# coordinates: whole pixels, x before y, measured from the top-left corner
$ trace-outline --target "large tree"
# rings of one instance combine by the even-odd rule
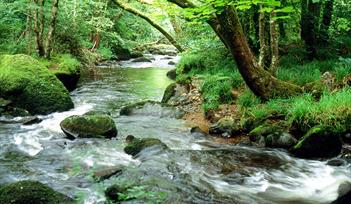
[[[260,67],[257,60],[250,48],[247,40],[244,34],[236,8],[232,5],[226,4],[224,6],[216,7],[216,12],[212,13],[207,21],[225,45],[230,51],[238,66],[238,69],[246,83],[253,93],[262,99],[267,100],[277,96],[280,97],[287,97],[302,92],[302,88],[298,86],[279,80],[261,66]],[[193,3],[187,0],[167,0],[170,2],[178,5],[183,8],[196,8],[197,6]]]

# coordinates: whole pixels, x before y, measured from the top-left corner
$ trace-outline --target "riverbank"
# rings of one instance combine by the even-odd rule
[[[184,119],[199,127],[205,133],[239,142],[250,140],[254,145],[266,147],[285,148],[298,157],[313,158],[341,156],[349,155],[347,148],[341,148],[342,144],[348,145],[349,141],[351,119],[351,101],[350,78],[351,64],[345,59],[332,60],[319,62],[310,62],[298,67],[289,65],[285,56],[282,60],[283,65],[278,72],[278,78],[295,83],[303,87],[306,93],[287,99],[276,98],[269,101],[261,101],[252,94],[244,84],[238,72],[234,68],[236,64],[221,51],[214,55],[211,52],[211,58],[204,53],[186,53],[177,66],[177,70],[172,70],[173,75],[176,75],[176,84],[170,86],[166,91],[167,103],[179,107],[186,112]],[[296,76],[296,72],[301,73]],[[317,148],[312,148],[313,144]],[[324,134],[330,135],[325,137]]]

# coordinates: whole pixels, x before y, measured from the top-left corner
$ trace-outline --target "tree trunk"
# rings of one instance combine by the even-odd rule
[[[91,49],[92,52],[96,51],[96,49],[98,49],[100,45],[101,38],[101,34],[102,33],[98,32],[92,37],[93,45],[93,47]]]
[[[137,16],[143,19],[165,36],[169,42],[181,52],[185,51],[184,50],[172,36],[165,30],[159,25],[144,14],[141,12],[122,3],[117,0],[113,0],[114,3],[124,10]]]
[[[265,12],[261,11],[262,9],[262,5],[260,5],[259,22],[259,38],[260,46],[259,55],[259,59],[258,63],[260,67],[264,67],[267,56],[268,52],[267,54],[266,36],[265,21]]]
[[[313,0],[307,0],[305,5],[303,5],[308,7],[302,10],[302,14],[301,23],[301,36],[304,41],[306,46],[306,50],[308,55],[308,59],[311,60],[317,57],[317,49],[316,47],[318,43],[319,27],[320,13],[321,3],[319,2],[313,2]]]
[[[331,23],[333,10],[333,6],[334,0],[328,0],[327,2],[326,0],[323,11],[322,22],[320,28],[320,42],[321,44],[325,44],[329,39],[328,31]]]
[[[53,0],[52,5],[51,20],[50,22],[46,47],[47,45],[46,54],[46,58],[48,58],[48,60],[51,56],[52,47],[52,43],[56,26],[56,22],[57,18],[58,8],[59,0]]]
[[[243,33],[238,16],[236,12],[233,8],[229,6],[218,17],[220,23],[223,28],[226,32],[223,36],[230,41],[230,50],[238,66],[239,71],[248,86],[253,92],[257,96],[265,100],[267,100],[277,96],[282,97],[288,97],[295,94],[302,92],[301,88],[295,85],[284,82],[279,80],[273,76],[268,72],[259,66],[255,58],[250,49],[246,39]]]
[[[276,21],[274,18],[276,17],[276,13],[275,12],[271,12],[270,17],[270,30],[271,48],[271,62],[269,70],[272,74],[273,75],[275,76],[276,74],[279,62],[279,34],[277,28]]]
[[[278,21],[279,31],[280,37],[283,39],[285,39],[286,35],[285,27],[284,23],[284,19],[283,21],[282,19]],[[282,0],[281,3],[282,7],[288,6],[287,5],[287,0]],[[283,14],[278,14],[278,16],[280,16]]]
[[[302,92],[302,88],[292,84],[279,80],[273,76],[267,71],[260,67],[250,49],[242,29],[239,18],[235,9],[228,5],[223,12],[218,15],[216,19],[210,19],[211,26],[217,27],[216,33],[219,32],[221,37],[226,44],[237,64],[239,72],[248,86],[256,96],[260,97],[261,99],[268,100],[274,97],[288,97]],[[178,5],[186,7],[188,5],[192,5],[186,0],[167,0]],[[220,23],[216,25],[215,23]]]
[[[37,46],[38,54],[40,57],[44,57],[45,53],[45,51],[43,41],[44,23],[45,19],[44,18],[44,6],[45,0],[34,0],[35,5],[40,7],[40,12],[38,15],[38,10],[39,9],[35,8],[33,13],[34,19],[34,31],[36,35],[36,42]]]

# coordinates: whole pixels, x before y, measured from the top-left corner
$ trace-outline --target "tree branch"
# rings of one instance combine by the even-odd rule
[[[171,35],[158,24],[141,12],[136,9],[132,8],[125,4],[117,0],[112,0],[115,4],[124,10],[137,16],[143,19],[165,36],[171,44],[175,47],[181,52],[185,51],[184,50]]]

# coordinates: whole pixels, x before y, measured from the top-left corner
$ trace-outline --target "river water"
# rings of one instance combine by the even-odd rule
[[[219,144],[212,137],[201,137],[190,134],[189,125],[184,121],[173,118],[171,114],[156,105],[146,107],[133,116],[119,116],[119,111],[124,105],[143,100],[160,100],[164,90],[171,81],[165,76],[170,67],[166,62],[178,59],[166,59],[156,55],[154,63],[139,63],[123,62],[122,66],[100,67],[93,76],[84,76],[77,89],[71,93],[76,109],[61,113],[55,113],[42,117],[42,123],[26,126],[15,124],[0,124],[0,184],[26,179],[37,180],[69,196],[78,198],[78,203],[92,204],[105,202],[104,190],[109,186],[116,183],[121,185],[140,186],[147,192],[163,192],[162,203],[329,203],[337,198],[340,188],[348,189],[351,182],[351,167],[347,165],[337,167],[326,165],[327,161],[302,160],[292,157],[284,150],[258,148],[240,145]],[[119,132],[117,139],[108,140],[98,139],[78,139],[73,141],[66,139],[58,124],[67,116],[83,114],[91,110],[107,111],[111,114],[117,125]],[[137,157],[133,158],[122,151],[125,145],[124,138],[130,134],[142,138],[157,138],[169,146],[170,150],[149,149],[140,153]],[[112,168],[121,169],[121,173],[99,182],[93,177],[94,173]],[[157,201],[151,199],[152,203]]]

